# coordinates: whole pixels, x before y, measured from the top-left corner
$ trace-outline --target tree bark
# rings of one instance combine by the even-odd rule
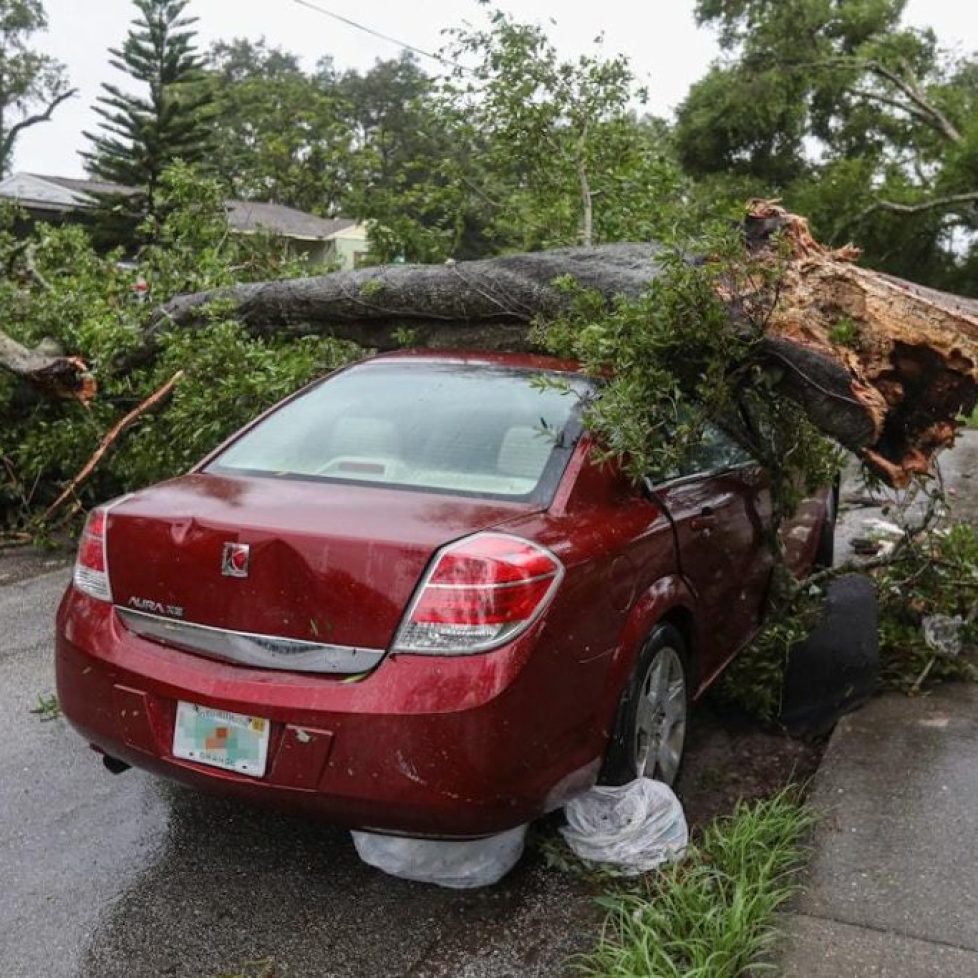
[[[773,307],[765,310],[766,328],[761,350],[770,363],[781,368],[783,391],[800,403],[817,427],[842,445],[858,453],[891,484],[904,485],[914,473],[925,472],[935,452],[953,443],[960,415],[971,413],[978,395],[978,300],[953,296],[857,266],[857,249],[825,250],[813,240],[805,221],[770,203],[756,201],[745,224],[748,248],[779,263],[785,256],[770,246],[775,231],[790,250]],[[195,327],[206,305],[215,299],[231,300],[238,316],[255,334],[328,333],[381,351],[398,347],[397,329],[408,327],[414,330],[416,345],[518,350],[531,348],[527,327],[537,316],[550,317],[568,308],[569,295],[554,282],[563,276],[612,298],[640,296],[659,272],[654,244],[627,243],[553,251],[437,266],[395,266],[340,272],[314,278],[239,286],[222,292],[180,296],[165,306],[152,327],[150,339],[165,329]],[[727,295],[733,310],[768,302],[771,296]]]
[[[95,396],[96,384],[82,359],[50,353],[40,348],[30,350],[0,330],[0,367],[27,381],[48,395],[66,399],[76,399],[85,404]]]

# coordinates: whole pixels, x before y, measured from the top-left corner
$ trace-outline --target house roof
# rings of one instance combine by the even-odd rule
[[[348,237],[359,228],[356,221],[346,218],[322,218],[297,209],[274,203],[228,199],[226,203],[230,228],[243,233],[268,232],[293,239],[315,241],[330,240],[338,236]],[[99,194],[135,194],[134,188],[99,180],[74,178],[17,172],[0,181],[0,196],[14,199],[29,209],[63,213],[70,210],[91,208]]]
[[[269,231],[295,239],[328,240],[340,233],[356,226],[356,221],[346,218],[323,218],[286,206],[272,203],[229,199],[227,203],[229,224],[234,229],[245,232]]]

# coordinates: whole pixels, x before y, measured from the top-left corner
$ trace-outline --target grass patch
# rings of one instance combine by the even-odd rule
[[[609,913],[595,949],[569,962],[577,973],[595,978],[737,978],[762,961],[776,937],[774,914],[799,887],[799,875],[806,861],[804,841],[814,817],[802,804],[798,789],[790,787],[769,799],[750,804],[739,803],[733,814],[712,823],[682,862],[644,878],[639,886],[600,898]]]
[[[29,711],[38,716],[42,723],[54,720],[61,716],[61,709],[56,695],[52,694],[39,694],[37,698],[37,705]]]

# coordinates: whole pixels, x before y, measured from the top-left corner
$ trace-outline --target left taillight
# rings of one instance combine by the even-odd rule
[[[563,576],[563,566],[552,553],[539,545],[506,534],[483,532],[445,547],[439,552],[414,596],[393,644],[392,652],[454,655],[488,651],[514,639],[537,619],[551,599]]]
[[[106,547],[107,525],[107,507],[98,507],[90,512],[80,539],[74,570],[73,579],[75,587],[94,598],[105,601],[111,601],[112,597],[109,579]]]

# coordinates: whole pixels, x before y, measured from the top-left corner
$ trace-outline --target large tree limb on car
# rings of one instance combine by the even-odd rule
[[[857,249],[826,250],[811,237],[806,222],[771,202],[754,201],[745,224],[748,249],[779,264],[778,294],[726,294],[733,313],[767,302],[762,354],[781,370],[783,390],[799,402],[820,430],[863,457],[891,484],[904,485],[914,473],[926,471],[933,453],[953,442],[960,414],[972,411],[978,390],[978,301],[950,295],[857,266]],[[622,243],[585,248],[572,248],[436,266],[393,266],[340,272],[306,279],[243,285],[228,290],[176,297],[158,314],[149,336],[174,327],[190,328],[203,321],[204,308],[216,298],[231,301],[240,320],[256,335],[321,332],[382,350],[398,347],[397,329],[410,327],[419,345],[522,349],[530,346],[529,323],[565,311],[570,299],[554,281],[568,276],[608,297],[641,295],[660,270],[653,244]]]

